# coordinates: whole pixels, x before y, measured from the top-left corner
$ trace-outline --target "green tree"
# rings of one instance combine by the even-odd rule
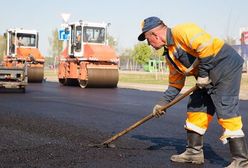
[[[116,49],[118,45],[118,43],[116,39],[112,36],[108,34],[107,36],[108,44],[112,47]]]
[[[54,58],[52,57],[45,57],[45,66],[48,67],[52,65],[54,65]]]
[[[156,57],[154,59],[159,59],[157,57],[159,57],[161,61],[162,60],[164,59],[163,53],[164,55],[164,48],[163,47],[157,50],[153,49],[153,57],[151,58]]]
[[[126,69],[130,70],[128,69],[133,69],[134,62],[134,58],[132,56],[133,50],[129,48],[126,48],[125,50],[121,52],[120,57],[120,66],[122,69]]]
[[[0,60],[2,60],[4,55],[6,51],[6,38],[4,36],[0,35]]]
[[[135,45],[134,48],[133,52],[132,54],[139,65],[142,65],[148,62],[152,56],[153,52],[150,46],[145,43],[139,43]]]
[[[63,41],[60,41],[58,37],[58,30],[57,28],[53,30],[52,31],[51,37],[48,38],[49,44],[50,45],[49,52],[50,57],[54,58],[51,60],[55,61],[53,63],[54,67],[56,64],[56,60],[58,56],[59,56],[62,51],[63,47]]]

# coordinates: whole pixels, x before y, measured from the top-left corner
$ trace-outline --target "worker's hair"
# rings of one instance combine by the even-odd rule
[[[159,26],[159,27],[163,27],[167,28],[167,24],[166,26],[164,22],[161,22]]]

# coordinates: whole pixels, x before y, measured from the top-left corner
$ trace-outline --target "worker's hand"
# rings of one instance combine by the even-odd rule
[[[163,115],[163,113],[164,115],[166,111],[165,110],[161,110],[162,105],[158,104],[156,104],[153,108],[153,115],[158,118],[159,117]]]
[[[196,82],[197,86],[201,89],[204,88],[211,83],[211,81],[208,76],[203,78],[202,77],[198,77],[197,80],[197,84]]]

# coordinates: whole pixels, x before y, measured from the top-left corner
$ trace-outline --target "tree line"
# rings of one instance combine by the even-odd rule
[[[6,38],[2,35],[0,35],[0,62],[2,60],[4,55],[5,55],[6,51]]]

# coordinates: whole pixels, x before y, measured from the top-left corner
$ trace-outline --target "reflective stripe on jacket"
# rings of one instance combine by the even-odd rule
[[[170,29],[168,27],[166,36],[167,42],[167,46],[165,54],[170,73],[169,74],[169,86],[171,86],[180,89],[184,86],[186,76],[191,75],[199,76],[204,77],[208,76],[208,72],[214,65],[212,60],[217,54],[220,50],[224,44],[224,41],[217,38],[213,38],[207,33],[202,29],[196,25],[192,23],[188,23],[184,24],[178,25]]]

